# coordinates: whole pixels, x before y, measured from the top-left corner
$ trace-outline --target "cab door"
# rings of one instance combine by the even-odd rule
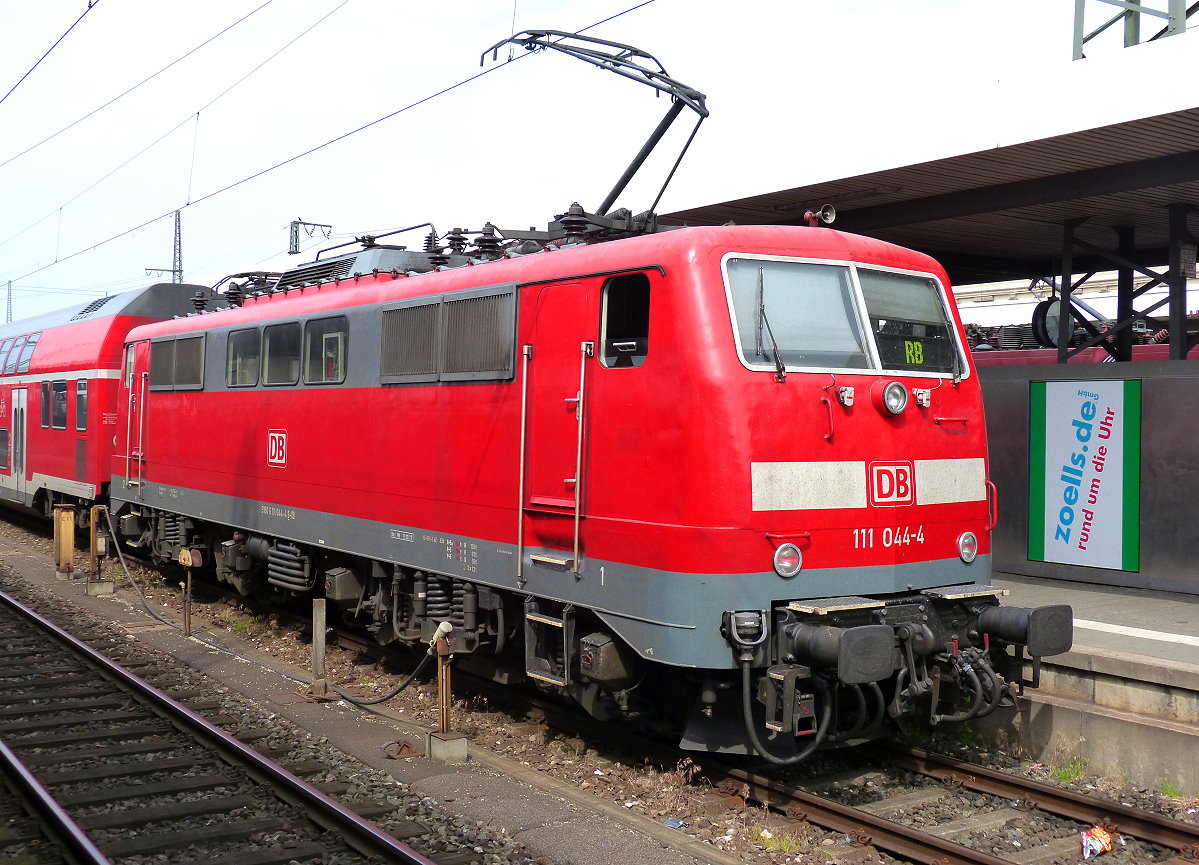
[[[124,486],[128,489],[137,489],[139,498],[145,478],[146,444],[146,433],[145,400],[148,392],[150,347],[148,340],[127,344],[121,386],[121,398],[126,417],[123,446],[117,456],[118,465],[113,468],[124,475]]]
[[[526,394],[527,435],[525,452],[526,480],[523,493],[524,520],[533,545],[560,551],[564,554],[534,555],[532,563],[566,568],[577,574],[582,573],[583,561],[587,469],[588,371],[595,348],[595,318],[589,287],[579,282],[544,286],[536,294],[531,344],[523,345]]]

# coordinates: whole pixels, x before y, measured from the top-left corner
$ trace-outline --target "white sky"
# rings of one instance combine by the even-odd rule
[[[524,28],[578,30],[635,6],[637,0],[460,0],[448,4],[365,0],[96,0],[95,7],[0,106],[0,293],[12,279],[15,319],[146,283],[145,267],[171,267],[174,209],[182,208],[184,281],[211,284],[230,272],[298,265],[321,247],[361,234],[432,221],[442,234],[456,226],[541,227],[574,200],[595,209],[669,105],[648,88],[551,51],[486,66],[495,71],[302,159],[205,200],[212,193],[478,74],[482,50]],[[711,113],[658,209],[663,212],[1029,140],[1193,106],[1193,72],[1199,30],[1131,49],[1120,49],[1118,26],[1095,42],[1086,61],[1071,62],[1073,0],[743,0],[655,0],[588,33],[631,44],[656,56],[674,77],[706,94]],[[9,90],[86,9],[86,0],[0,0],[0,97]],[[647,209],[694,120],[687,111],[616,206]],[[20,157],[21,153],[180,57],[265,2],[265,8],[120,101]],[[333,239],[305,239],[305,255],[286,257],[290,220],[333,224]],[[1090,0],[1089,27],[1114,10]],[[90,251],[91,247],[162,215],[163,219]],[[419,245],[421,232],[397,241]],[[221,96],[266,59],[282,52]]]

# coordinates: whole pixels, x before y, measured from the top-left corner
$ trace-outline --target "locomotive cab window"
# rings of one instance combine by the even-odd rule
[[[645,361],[648,351],[650,285],[648,277],[643,272],[614,277],[606,281],[603,289],[601,342],[602,350],[600,359],[602,366],[610,368],[629,368],[641,366]]]
[[[304,380],[306,384],[338,383],[345,380],[346,373],[345,364],[348,329],[347,320],[343,315],[337,317],[314,320],[306,323],[304,338]]]
[[[859,268],[858,272],[870,327],[874,334],[884,369],[942,373],[950,374],[961,368],[953,335],[953,327],[935,281],[927,277]]]
[[[263,365],[263,383],[267,385],[281,385],[296,384],[299,377],[301,338],[301,325],[297,322],[276,325],[265,327],[264,336]]]
[[[258,383],[260,360],[260,335],[256,327],[232,332],[228,335],[226,365],[226,384],[231,387],[252,386]]]
[[[725,261],[729,294],[734,312],[741,355],[747,366],[767,370],[790,368],[866,369],[870,366],[867,344],[856,313],[850,269],[846,266],[733,257]]]

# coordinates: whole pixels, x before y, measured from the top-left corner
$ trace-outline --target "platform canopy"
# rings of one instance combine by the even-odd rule
[[[1154,309],[1136,311],[1132,306],[1145,287],[1132,288],[1137,274],[1170,287],[1171,355],[1182,358],[1191,347],[1185,333],[1186,277],[1193,274],[1199,217],[1199,107],[1128,122],[664,214],[662,224],[805,224],[804,213],[830,203],[837,211],[835,228],[873,236],[926,252],[942,262],[957,285],[1040,277],[1056,282],[1065,296],[1095,272],[1116,270],[1120,280],[1120,310],[1115,328],[1122,360],[1130,357],[1133,320],[1150,316]],[[1061,316],[1061,333],[1073,331],[1069,316]],[[1085,316],[1075,309],[1075,318],[1086,328]],[[1061,360],[1074,351],[1061,348]]]

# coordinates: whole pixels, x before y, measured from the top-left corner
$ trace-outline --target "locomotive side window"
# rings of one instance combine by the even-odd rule
[[[260,360],[260,335],[256,327],[232,332],[228,335],[226,365],[226,385],[231,386],[252,386],[258,383]]]
[[[299,376],[301,337],[301,325],[297,322],[267,326],[264,335],[263,383],[267,385],[296,384]]]
[[[336,383],[344,381],[346,376],[345,360],[348,331],[347,319],[343,316],[310,321],[305,325],[304,346],[304,380],[306,384],[323,383]]]
[[[10,469],[9,454],[9,428],[0,428],[0,470],[8,471]]]
[[[858,273],[870,325],[874,333],[882,363],[885,369],[945,373],[953,373],[959,366],[952,325],[935,282],[927,277],[859,268]]]
[[[49,381],[42,381],[41,387],[40,427],[45,428],[50,428],[50,408],[51,402]]]
[[[612,368],[625,368],[638,367],[644,363],[648,352],[650,285],[648,277],[643,272],[614,277],[606,281],[603,291],[602,324],[601,340],[602,350],[600,359],[602,366]]]
[[[51,408],[50,412],[51,420],[50,426],[54,429],[67,429],[67,382],[63,380],[51,382]]]
[[[35,347],[40,339],[41,333],[37,332],[30,335],[21,349],[17,363],[16,372],[21,373],[28,372],[31,358]]]
[[[21,353],[21,349],[28,336],[17,337],[5,362],[3,370],[4,374],[14,374],[17,370],[17,364]]]
[[[87,431],[88,382],[85,380],[77,380],[75,386],[75,429],[78,431]]]
[[[758,259],[731,258],[726,261],[728,288],[735,315],[738,339],[742,356],[747,365],[760,368],[807,367],[842,369],[864,369],[870,366],[866,341],[855,310],[853,287],[849,268],[844,266]]]
[[[134,372],[135,346],[131,344],[126,346],[124,378],[124,384],[126,388],[132,387]]]

